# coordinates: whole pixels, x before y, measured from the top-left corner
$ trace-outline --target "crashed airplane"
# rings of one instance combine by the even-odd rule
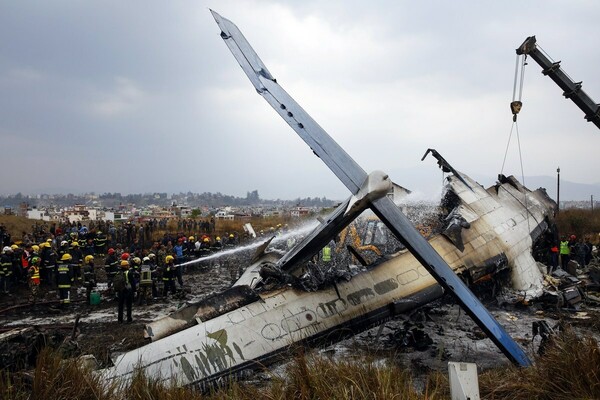
[[[427,240],[422,237],[388,195],[394,186],[387,175],[379,170],[369,175],[280,87],[236,26],[230,21],[212,12],[221,30],[221,36],[257,90],[350,190],[352,195],[300,242],[284,255],[264,251],[270,243],[265,243],[253,262],[232,288],[206,298],[146,327],[150,344],[115,357],[114,366],[101,372],[105,379],[127,381],[140,367],[148,375],[175,385],[202,385],[269,364],[293,345],[310,345],[337,340],[381,323],[394,315],[406,312],[440,297],[446,292],[451,294],[486,334],[513,363],[524,367],[531,364],[525,353],[510,337],[467,287],[465,283],[506,268],[510,268],[513,287],[529,299],[541,294],[543,278],[532,255],[532,247],[551,225],[555,205],[543,190],[530,191],[512,177],[500,176],[497,184],[487,189],[455,169],[434,149],[429,150],[448,177],[443,206],[447,211],[443,230]],[[371,209],[408,250],[382,257],[353,275],[339,274],[309,291],[298,283],[313,257],[366,209]],[[280,285],[264,284],[278,279]]]

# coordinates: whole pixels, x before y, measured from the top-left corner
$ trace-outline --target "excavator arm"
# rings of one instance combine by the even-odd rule
[[[600,128],[600,105],[595,103],[582,89],[582,82],[575,82],[564,72],[560,66],[560,61],[554,62],[547,57],[537,46],[535,36],[529,36],[516,51],[517,55],[522,55],[529,56],[542,67],[542,73],[548,76],[564,91],[563,94],[567,99],[571,99],[585,114],[585,119]]]

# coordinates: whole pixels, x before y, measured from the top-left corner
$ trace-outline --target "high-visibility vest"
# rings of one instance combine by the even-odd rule
[[[565,255],[569,255],[570,253],[569,242],[567,241],[561,241],[560,244],[560,254]]]
[[[327,246],[322,249],[322,261],[327,262],[331,261],[331,248],[328,246]]]
[[[31,266],[32,271],[33,269],[33,273],[31,276],[31,281],[35,284],[39,284],[40,282],[40,280],[39,267],[35,266]]]
[[[69,265],[64,264],[60,264],[58,267],[57,271],[58,273],[58,277],[57,281],[59,290],[60,289],[67,289],[71,287],[71,282],[70,269]]]
[[[152,275],[150,267],[150,265],[143,264],[141,267],[140,278],[140,286],[148,286],[152,285]]]

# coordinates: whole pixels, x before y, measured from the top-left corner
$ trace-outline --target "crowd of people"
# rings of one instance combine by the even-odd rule
[[[100,269],[109,289],[118,299],[118,321],[123,322],[124,308],[127,308],[127,321],[131,321],[131,306],[135,299],[138,304],[150,303],[153,299],[181,293],[184,286],[182,263],[193,259],[205,257],[228,247],[235,247],[241,239],[236,232],[226,234],[222,237],[209,232],[200,234],[164,233],[159,240],[153,240],[156,227],[162,224],[150,222],[138,225],[128,222],[116,228],[112,223],[92,223],[88,226],[79,224],[52,225],[47,232],[42,225],[35,224],[31,233],[23,233],[23,240],[13,241],[5,227],[0,225],[0,242],[2,249],[0,256],[0,296],[25,293],[21,289],[28,287],[30,300],[37,301],[49,293],[55,291],[62,307],[66,307],[71,301],[72,289],[84,286],[88,303],[97,284]]]
[[[571,260],[575,260],[582,268],[586,266],[591,262],[594,247],[588,238],[584,239],[577,239],[576,235],[566,235],[561,238],[559,245],[551,248],[552,256],[552,266],[555,270],[559,264],[559,256],[560,258],[560,265],[563,270],[567,271],[568,264]]]

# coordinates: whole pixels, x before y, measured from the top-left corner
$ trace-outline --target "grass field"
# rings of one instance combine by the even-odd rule
[[[202,394],[189,388],[171,388],[139,373],[128,385],[121,389],[103,384],[98,377],[75,361],[62,361],[58,354],[46,351],[40,354],[34,374],[12,374],[0,371],[0,398],[21,400],[88,399],[170,399],[174,400],[217,399],[244,400],[269,399],[389,399],[430,400],[450,398],[449,382],[445,373],[433,372],[428,375],[422,388],[417,391],[410,371],[397,366],[392,358],[386,363],[375,362],[366,357],[336,361],[310,353],[297,353],[283,376],[272,376],[270,380],[259,385],[234,382],[212,393]],[[537,358],[534,366],[528,368],[504,367],[485,371],[479,375],[480,391],[482,399],[550,400],[575,399],[600,399],[600,353],[597,341],[588,337],[579,337],[571,330],[566,330],[551,342],[545,354]]]

